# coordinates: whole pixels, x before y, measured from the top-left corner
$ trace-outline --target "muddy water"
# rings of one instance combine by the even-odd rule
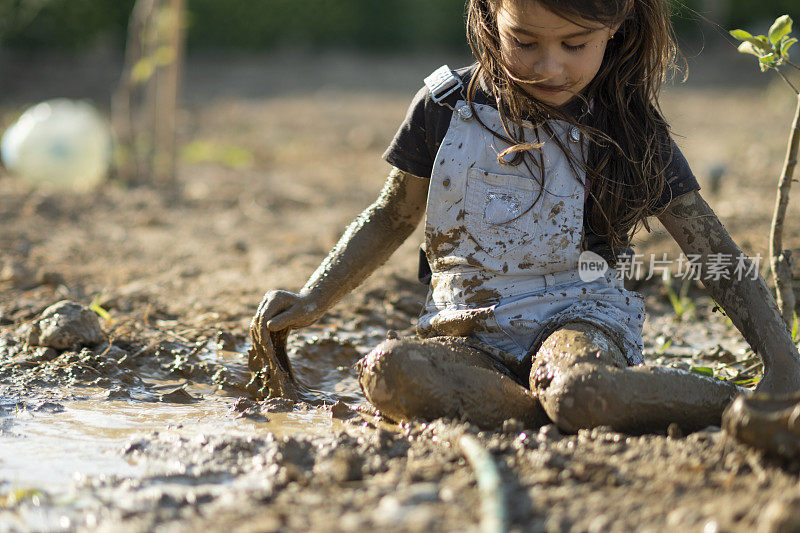
[[[187,356],[185,349],[174,349],[175,357],[143,353],[132,368],[137,380],[112,379],[108,387],[82,386],[82,382],[59,380],[45,384],[40,381],[42,375],[52,375],[33,367],[16,374],[12,362],[0,391],[0,532],[10,523],[20,530],[62,530],[71,513],[57,513],[55,509],[78,509],[87,485],[146,479],[156,470],[165,468],[181,471],[191,460],[175,457],[173,467],[155,466],[151,458],[137,456],[138,449],[162,439],[191,442],[215,439],[224,443],[250,439],[278,441],[298,435],[329,440],[343,431],[344,422],[334,417],[328,405],[339,399],[352,406],[364,400],[355,377],[354,363],[383,335],[382,330],[336,335],[330,329],[314,328],[290,337],[288,351],[298,378],[325,393],[322,407],[312,408],[304,404],[263,406],[242,398],[238,387],[248,379],[246,344],[230,350],[219,349],[215,342],[208,342],[203,348]],[[345,418],[357,416],[355,412],[343,406]],[[14,503],[15,495],[22,495],[28,502]],[[197,373],[196,368],[211,369],[216,372]],[[158,457],[158,463],[169,462],[169,457]],[[50,365],[70,356],[64,353]]]
[[[3,435],[0,439],[0,465],[4,484],[19,488],[63,489],[82,478],[108,475],[137,477],[145,467],[121,456],[125,443],[137,436],[171,428],[181,434],[260,434],[271,433],[278,437],[300,433],[314,435],[329,434],[339,422],[324,411],[301,411],[271,414],[259,421],[233,417],[234,398],[210,397],[192,405],[181,405],[123,401],[90,400],[61,402],[59,412],[32,412],[26,409],[18,410],[3,420]]]

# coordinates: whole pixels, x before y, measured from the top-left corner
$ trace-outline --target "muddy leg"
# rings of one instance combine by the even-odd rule
[[[528,390],[494,368],[488,356],[456,339],[439,338],[426,340],[406,339],[384,341],[364,358],[359,378],[361,386],[368,400],[387,416],[395,420],[407,420],[418,418],[429,420],[441,417],[456,418],[462,417],[484,428],[498,428],[506,419],[517,418],[527,425],[537,427],[549,421],[544,414],[538,401]]]
[[[588,324],[574,323],[561,328],[548,337],[534,358],[530,378],[531,390],[538,395],[546,413],[563,430],[573,432],[579,429],[600,426],[610,426],[618,431],[639,432],[663,430],[672,422],[678,423],[683,429],[690,430],[720,424],[722,411],[739,393],[733,385],[715,379],[661,367],[628,367],[625,358],[615,343],[598,329]]]

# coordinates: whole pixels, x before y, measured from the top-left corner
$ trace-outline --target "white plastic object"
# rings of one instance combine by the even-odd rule
[[[36,184],[45,184],[78,190],[88,190],[100,183],[108,173],[111,157],[111,136],[108,124],[98,111],[87,102],[64,99],[56,99],[40,103],[26,110],[18,120],[7,129],[0,142],[0,154],[7,169],[15,175]]]

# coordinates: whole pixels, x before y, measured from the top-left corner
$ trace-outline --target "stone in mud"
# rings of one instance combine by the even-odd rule
[[[197,402],[200,398],[192,396],[191,394],[187,392],[185,388],[181,387],[167,393],[163,394],[159,396],[159,401],[163,403],[189,404]]]
[[[332,418],[342,420],[346,420],[357,416],[357,412],[349,407],[347,404],[341,401],[337,401],[331,408],[331,414]]]
[[[116,400],[127,400],[131,399],[130,391],[127,389],[119,387],[116,387],[111,389],[105,394],[104,399],[109,401]]]
[[[800,392],[787,396],[775,397],[763,394],[755,394],[747,396],[740,396],[723,412],[723,426],[727,434],[739,441],[750,446],[761,450],[770,455],[788,458],[800,458]]]
[[[273,413],[284,412],[289,412],[295,409],[295,401],[285,398],[271,398],[260,403],[261,409],[265,412]]]
[[[29,345],[49,347],[58,350],[75,350],[85,347],[95,346],[103,341],[104,337],[96,314],[87,307],[70,301],[64,300],[45,309],[38,320],[32,324],[28,332],[27,341]]]

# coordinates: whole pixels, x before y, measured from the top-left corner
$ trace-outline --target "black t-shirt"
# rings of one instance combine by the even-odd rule
[[[386,161],[401,170],[422,178],[430,178],[436,155],[451,122],[452,109],[433,101],[427,88],[423,87],[415,96],[408,110],[406,117],[383,156]],[[700,190],[700,186],[687,161],[672,140],[672,154],[666,170],[666,185],[661,197],[660,206],[666,206],[672,199],[692,191]],[[602,239],[585,227],[585,236],[587,249],[596,251],[613,262]],[[479,87],[475,94],[474,103],[490,105],[496,107],[494,100],[486,91]],[[466,87],[477,66],[472,66],[455,71]],[[462,96],[457,91],[444,100],[453,107]]]

